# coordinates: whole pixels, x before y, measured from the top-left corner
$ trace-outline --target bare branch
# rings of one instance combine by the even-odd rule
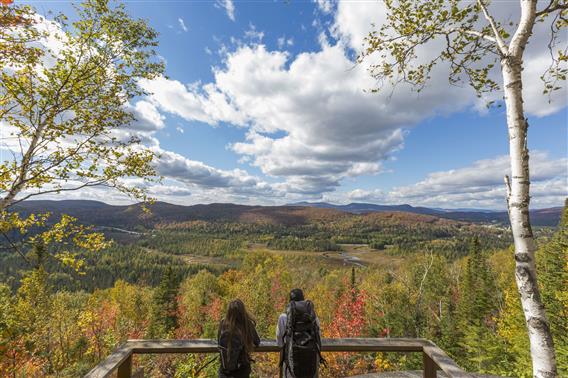
[[[103,186],[108,180],[106,179],[97,180],[85,183],[76,187],[70,188],[60,188],[47,190],[29,194],[17,200],[13,200],[10,205],[11,206],[26,200],[34,196],[47,194],[52,193],[56,193],[70,191],[74,191],[82,189],[86,187]]]
[[[498,42],[496,38],[490,36],[478,31],[460,28],[453,28],[455,29],[450,29],[444,32],[443,34],[450,34],[456,32],[467,34],[479,37],[491,42],[498,44]]]
[[[1,233],[2,235],[6,240],[9,244],[11,248],[12,249],[22,257],[26,263],[30,266],[32,266],[31,262],[29,260],[21,250],[15,244],[7,235],[6,233],[2,231]]]
[[[536,17],[546,16],[556,11],[561,11],[568,10],[568,3],[564,4],[559,3],[557,0],[551,0],[547,7],[540,11],[536,12]]]

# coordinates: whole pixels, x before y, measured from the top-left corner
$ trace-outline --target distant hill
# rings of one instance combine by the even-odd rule
[[[462,221],[492,223],[508,224],[509,220],[507,211],[484,210],[478,209],[437,209],[422,207],[414,207],[408,204],[398,205],[381,205],[365,203],[352,203],[345,205],[338,205],[322,202],[297,202],[289,206],[306,206],[331,209],[357,214],[376,212],[387,212],[398,211],[418,214],[431,215],[444,218]],[[539,209],[531,210],[531,221],[534,226],[556,226],[560,219],[562,211],[562,207],[555,207],[553,208]]]
[[[37,200],[26,201],[14,206],[14,210],[23,213],[51,211],[54,215],[65,213],[75,217],[83,222],[96,225],[133,229],[140,225],[149,228],[162,224],[198,221],[256,223],[291,225],[298,225],[316,222],[336,221],[364,214],[381,213],[406,213],[405,220],[417,222],[427,222],[435,217],[458,221],[508,224],[508,216],[506,212],[476,211],[462,210],[458,211],[434,209],[404,205],[391,206],[359,203],[354,203],[347,205],[335,205],[327,203],[309,203],[305,202],[282,206],[249,206],[226,203],[186,206],[157,202],[151,206],[151,213],[144,213],[140,204],[117,206],[95,201],[81,200],[66,200],[61,201]],[[530,214],[534,225],[553,226],[558,224],[562,207],[534,210]]]
[[[37,200],[35,201],[26,201],[15,205],[13,209],[23,214],[34,212],[50,212],[55,215],[65,213],[77,218],[83,222],[100,226],[118,227],[131,229],[141,225],[148,228],[161,224],[188,222],[195,221],[223,222],[258,223],[290,225],[297,225],[311,223],[317,221],[335,220],[353,215],[337,210],[306,207],[270,206],[249,206],[226,203],[220,203],[188,206],[176,205],[163,202],[157,202],[150,207],[150,213],[145,213],[140,204],[117,206],[106,204],[102,202],[82,200],[69,200],[59,201]]]

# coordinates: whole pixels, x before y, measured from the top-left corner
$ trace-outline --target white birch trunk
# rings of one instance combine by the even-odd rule
[[[522,66],[524,49],[532,32],[536,11],[536,0],[521,0],[522,13],[519,26],[501,63],[502,68],[509,140],[511,171],[511,178],[507,180],[507,202],[515,249],[515,276],[528,331],[533,371],[533,377],[546,378],[557,377],[556,361],[554,347],[549,325],[538,288],[535,258],[536,247],[529,219],[530,186],[529,163],[529,153],[527,145],[527,134],[528,124],[524,114],[522,92]]]

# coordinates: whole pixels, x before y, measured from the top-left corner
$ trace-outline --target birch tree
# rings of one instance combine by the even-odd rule
[[[505,176],[506,198],[515,248],[514,257],[516,265],[515,275],[529,335],[534,377],[557,377],[555,353],[549,325],[539,291],[535,261],[536,247],[529,217],[530,188],[529,155],[527,144],[528,123],[523,106],[522,79],[524,53],[536,23],[547,21],[550,25],[550,66],[543,69],[544,95],[559,89],[568,72],[566,42],[559,34],[568,24],[568,3],[564,0],[549,0],[537,8],[537,0],[519,0],[520,16],[517,22],[504,22],[493,17],[489,3],[485,0],[468,1],[450,0],[417,1],[413,0],[385,0],[386,22],[368,34],[358,61],[367,63],[370,75],[376,79],[379,87],[372,90],[378,92],[387,82],[394,86],[405,82],[420,91],[429,79],[433,68],[440,63],[449,66],[449,80],[451,84],[466,82],[482,97],[490,92],[502,92],[504,101],[509,138],[511,176]],[[421,55],[423,46],[439,49],[425,61]]]
[[[0,6],[0,233],[8,242],[8,247],[27,257],[8,236],[17,233],[24,235],[33,228],[48,226],[49,214],[34,214],[21,218],[13,209],[16,203],[42,195],[61,193],[92,187],[109,187],[140,200],[147,199],[145,191],[138,186],[128,185],[127,177],[149,182],[157,179],[152,163],[155,156],[128,127],[134,120],[129,101],[146,93],[137,85],[140,79],[151,79],[163,72],[163,65],[156,57],[155,50],[157,33],[143,20],[132,19],[122,5],[105,0],[86,0],[75,8],[77,12],[74,22],[70,22],[64,14],[49,20],[37,14],[33,8],[25,5]],[[48,230],[27,239],[42,238],[46,244],[65,241],[82,248],[99,249],[104,245],[100,237],[77,225],[71,217],[65,216]],[[68,252],[55,256],[64,262],[74,263],[74,256]],[[25,240],[25,236],[19,236],[17,240]]]

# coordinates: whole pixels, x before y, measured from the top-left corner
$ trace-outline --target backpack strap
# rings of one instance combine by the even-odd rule
[[[212,358],[206,363],[197,369],[195,373],[194,373],[196,377],[204,368],[205,368],[217,359],[221,357],[218,355]]]
[[[316,343],[316,346],[319,358],[319,363],[325,367],[327,369],[328,367],[327,360],[323,357],[321,353],[321,349],[319,345],[319,344]]]

